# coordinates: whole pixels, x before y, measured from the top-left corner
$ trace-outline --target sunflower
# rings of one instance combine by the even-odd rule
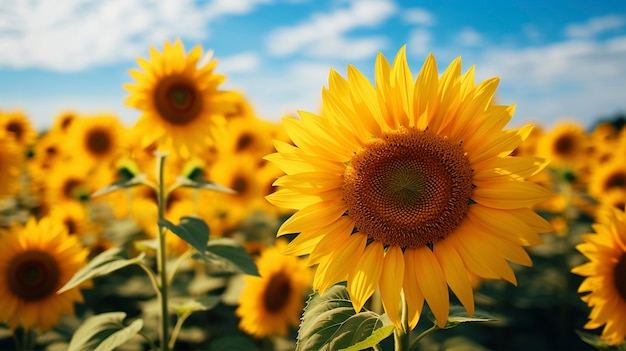
[[[66,111],[56,116],[52,129],[53,130],[61,132],[67,132],[71,126],[72,126],[73,122],[77,120],[78,116],[75,112],[71,111]]]
[[[613,159],[609,162],[601,165],[594,169],[590,179],[589,190],[589,194],[595,198],[599,199],[606,195],[611,191],[617,189],[626,190],[626,157],[623,155],[615,155]]]
[[[108,115],[100,115],[102,116],[77,118],[68,132],[68,137],[71,144],[70,146],[76,159],[94,164],[99,164],[105,162],[111,162],[121,155],[123,143],[124,128],[116,117]]]
[[[440,327],[446,324],[449,308],[448,285],[471,315],[475,306],[468,272],[490,279],[504,279],[515,284],[517,279],[507,261],[529,266],[532,262],[522,247],[543,242],[537,233],[551,231],[550,224],[527,207],[547,197],[548,190],[524,179],[541,170],[546,163],[540,158],[507,156],[531,133],[532,125],[512,130],[502,130],[512,116],[513,107],[492,104],[492,99],[499,79],[493,78],[474,86],[474,67],[461,75],[461,58],[456,58],[439,78],[435,57],[429,54],[416,80],[412,77],[403,46],[391,66],[381,53],[376,57],[376,88],[354,67],[348,65],[348,80],[331,69],[328,88],[323,89],[321,116],[300,111],[300,120],[285,118],[283,123],[295,146],[275,141],[277,152],[265,157],[287,173],[274,183],[283,188],[266,197],[273,204],[298,210],[281,227],[277,234],[300,233],[287,247],[285,253],[297,255],[309,254],[308,263],[318,265],[312,287],[322,293],[336,282],[345,281],[355,310],[359,311],[379,286],[384,308],[396,325],[400,325],[401,296],[405,295],[411,329],[417,324],[425,299],[433,312]]]
[[[59,323],[61,315],[74,315],[74,302],[82,303],[83,299],[78,286],[61,294],[56,293],[76,272],[86,264],[87,253],[76,237],[68,235],[64,227],[45,217],[38,222],[31,217],[25,225],[13,225],[11,232],[0,235],[0,278],[3,282],[0,287],[0,320],[7,321],[12,329],[20,326],[27,330],[36,329],[47,330]]]
[[[20,175],[24,159],[21,150],[16,141],[13,137],[8,136],[6,132],[0,130],[0,200],[6,196],[16,195],[20,188]]]
[[[284,240],[278,240],[275,245],[267,248],[262,251],[256,262],[260,273],[260,277],[246,275],[244,278],[245,284],[241,294],[238,307],[235,312],[241,319],[239,325],[240,329],[258,338],[269,336],[286,336],[290,327],[299,325],[300,315],[304,305],[305,295],[311,284],[311,275],[310,268],[301,260],[295,257],[285,256],[280,253],[285,246]]]
[[[86,202],[90,200],[90,196],[96,189],[90,182],[90,178],[87,172],[77,165],[73,164],[69,165],[58,165],[49,175],[49,179],[45,185],[45,200],[50,205],[59,205],[59,203],[76,202]]]
[[[593,225],[594,233],[583,235],[584,242],[575,247],[590,261],[572,269],[573,273],[586,277],[579,287],[578,292],[588,294],[580,298],[592,309],[584,329],[595,329],[605,325],[600,338],[607,340],[613,345],[623,342],[626,335],[626,220],[623,210],[612,208],[608,208],[599,214],[597,224]]]
[[[575,123],[570,123],[562,122],[549,132],[543,134],[538,142],[537,149],[537,154],[551,161],[551,167],[573,167],[580,166],[579,161],[584,157],[587,144],[588,135],[584,131],[583,127]]]
[[[7,112],[5,113],[0,113],[0,128],[4,129],[10,135],[15,138],[18,144],[24,149],[34,144],[37,137],[37,134],[26,115],[21,112]]]
[[[227,131],[220,140],[219,147],[220,152],[237,155],[245,153],[260,157],[274,151],[270,136],[275,127],[269,122],[261,120],[255,117],[247,117],[230,120],[227,127]]]
[[[138,84],[127,84],[123,87],[131,94],[126,100],[126,104],[143,112],[133,129],[141,137],[141,146],[146,146],[156,141],[163,148],[173,152],[178,152],[185,156],[211,143],[215,128],[224,123],[224,114],[233,109],[227,93],[218,90],[218,86],[225,80],[225,76],[213,73],[217,63],[208,56],[207,63],[197,68],[202,55],[202,46],[197,46],[186,55],[181,40],[176,40],[173,45],[166,41],[162,54],[152,47],[150,51],[151,62],[139,57],[138,63],[144,72],[130,69],[129,73]]]
[[[75,202],[70,202],[60,206],[52,206],[48,215],[52,220],[62,224],[62,225],[66,227],[68,234],[72,235],[76,235],[80,237],[86,234],[95,228],[95,224],[90,222],[87,208],[82,204]]]

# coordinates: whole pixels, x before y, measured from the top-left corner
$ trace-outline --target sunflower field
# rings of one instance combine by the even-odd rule
[[[115,115],[85,115],[70,109],[56,115],[48,130],[34,130],[26,113],[0,109],[0,350],[535,350],[626,350],[626,132],[624,115],[599,121],[588,130],[571,119],[546,130],[542,125],[507,127],[516,107],[497,102],[498,77],[475,83],[473,67],[463,70],[460,57],[445,66],[429,54],[419,71],[411,71],[403,46],[391,62],[380,53],[375,61],[375,82],[350,65],[344,78],[331,68],[319,111],[300,111],[275,123],[260,118],[242,93],[220,88],[227,77],[219,73],[218,61],[198,46],[187,51],[179,39],[136,59],[138,67],[130,68],[124,104],[141,112],[135,124],[127,127]]]

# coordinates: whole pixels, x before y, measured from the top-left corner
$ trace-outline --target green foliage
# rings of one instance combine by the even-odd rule
[[[58,294],[62,293],[79,285],[86,281],[96,277],[103,276],[127,266],[140,263],[146,254],[142,253],[136,257],[131,259],[128,258],[128,252],[124,249],[115,247],[103,252],[94,258],[85,266],[78,271],[62,288],[57,291]]]
[[[209,296],[211,295],[194,298],[188,297],[174,298],[170,300],[170,307],[179,315],[190,313],[198,311],[204,311],[212,309],[217,306],[220,301],[221,297],[219,296]]]
[[[488,322],[497,320],[490,316],[487,312],[475,309],[473,316],[469,316],[466,311],[462,306],[455,305],[451,306],[446,324],[443,329],[449,329],[457,326],[464,323],[477,322]],[[431,311],[428,315],[428,318],[436,325],[436,320],[434,315]]]
[[[132,187],[140,184],[144,184],[146,177],[145,173],[141,173],[129,179],[123,179],[112,183],[98,190],[91,195],[91,197],[96,197],[110,193],[119,190]]]
[[[381,341],[388,337],[394,331],[394,326],[386,315],[379,315],[370,311],[356,313],[351,302],[345,286],[337,285],[327,290],[323,295],[315,294],[311,296],[307,302],[298,334],[296,351],[311,350],[360,350],[377,345]]]
[[[233,273],[241,273],[250,275],[259,276],[258,269],[252,258],[242,246],[234,240],[225,238],[215,239],[209,241],[204,256],[196,254],[192,256],[193,259],[202,261],[226,272]]]
[[[616,351],[626,351],[626,341],[618,345],[614,346],[609,345],[609,341],[602,339],[597,335],[582,331],[576,330],[576,334],[579,336],[581,340],[599,350]]]
[[[209,237],[210,230],[207,224],[201,219],[196,217],[186,216],[181,218],[179,226],[165,219],[159,219],[158,224],[160,226],[166,227],[183,240],[188,243],[202,255],[204,255]]]
[[[205,190],[209,190],[219,192],[233,194],[237,192],[229,188],[207,180],[199,179],[190,179],[189,177],[179,176],[177,179],[177,181],[181,186],[186,187]]]
[[[137,334],[143,326],[143,320],[137,319],[132,322],[127,327],[123,322],[126,316],[125,312],[110,312],[94,316],[87,319],[84,322],[76,331],[69,344],[68,351],[106,351],[113,350],[126,342]]]

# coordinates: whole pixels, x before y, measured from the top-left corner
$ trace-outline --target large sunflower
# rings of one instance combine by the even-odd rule
[[[305,295],[311,284],[311,271],[302,260],[295,257],[283,256],[280,251],[286,246],[283,240],[278,240],[276,244],[263,250],[257,261],[260,277],[244,276],[245,284],[240,297],[240,303],[235,314],[241,318],[239,327],[246,332],[256,337],[275,336],[286,336],[290,327],[299,325],[301,312],[304,306]]]
[[[580,298],[592,308],[588,322],[584,327],[589,330],[605,326],[600,337],[607,340],[614,345],[623,342],[626,335],[626,218],[623,211],[615,208],[607,208],[598,217],[598,223],[592,227],[596,232],[582,236],[585,242],[576,246],[577,250],[586,256],[590,261],[572,269],[573,273],[586,277],[579,287],[578,292],[588,294]]]
[[[173,45],[165,41],[163,54],[151,47],[149,61],[139,57],[138,63],[144,72],[130,69],[129,73],[138,84],[127,84],[123,87],[131,93],[126,100],[126,105],[140,109],[143,113],[134,127],[136,133],[141,139],[141,146],[145,147],[156,141],[163,148],[173,152],[178,152],[185,156],[206,145],[211,141],[216,126],[224,123],[224,114],[234,108],[227,97],[229,94],[218,90],[218,86],[225,80],[225,76],[212,73],[217,65],[217,60],[205,60],[206,64],[198,67],[202,54],[202,46],[197,46],[186,55],[181,40],[176,40]]]
[[[74,288],[61,294],[56,293],[76,272],[86,264],[87,252],[75,236],[70,236],[62,225],[45,217],[37,223],[33,217],[24,225],[13,225],[11,232],[0,235],[0,315],[0,320],[7,321],[12,329],[20,326],[27,330],[33,329],[48,330],[59,322],[62,314],[74,314],[74,303],[83,301],[79,288]]]
[[[492,100],[499,80],[495,78],[474,85],[474,67],[461,75],[461,58],[456,58],[439,78],[435,57],[429,54],[416,80],[412,76],[402,47],[391,67],[381,53],[377,56],[375,89],[355,67],[348,66],[348,80],[331,69],[328,88],[323,90],[321,116],[300,111],[300,120],[285,118],[283,123],[295,146],[282,142],[274,142],[278,152],[265,157],[287,173],[274,183],[282,188],[267,198],[273,204],[298,210],[278,231],[278,235],[300,233],[287,247],[286,253],[301,255],[309,254],[309,264],[319,264],[312,287],[322,292],[337,282],[347,280],[347,288],[355,309],[359,311],[376,288],[380,287],[384,309],[392,320],[399,326],[402,290],[406,299],[411,327],[416,325],[426,299],[440,326],[445,325],[449,310],[448,284],[471,315],[475,306],[468,272],[490,279],[504,279],[515,284],[517,279],[507,261],[529,266],[532,262],[522,247],[542,242],[537,233],[552,230],[547,222],[527,207],[548,196],[547,190],[525,179],[542,169],[544,162],[540,158],[507,156],[530,134],[532,126],[503,131],[513,112],[513,106],[493,105]]]

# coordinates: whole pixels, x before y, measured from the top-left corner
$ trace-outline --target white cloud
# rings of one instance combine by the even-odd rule
[[[271,3],[272,0],[214,0],[206,4],[205,9],[204,9],[208,20],[220,17],[224,15],[243,15],[249,13],[258,5]]]
[[[410,31],[407,47],[411,54],[421,55],[430,52],[430,45],[432,38],[430,31],[422,28],[417,28]]]
[[[502,78],[499,90],[503,93],[503,103],[518,102],[517,119],[536,118],[550,122],[560,117],[573,117],[590,122],[595,118],[622,110],[626,112],[626,100],[624,94],[626,87],[626,35],[601,42],[589,40],[571,40],[540,46],[518,49],[489,49],[484,54],[484,61],[476,64],[477,78],[484,79],[488,77],[498,76]]]
[[[146,54],[149,46],[161,47],[164,41],[178,37],[196,41],[204,39],[208,36],[208,21],[222,15],[240,15],[250,12],[258,5],[271,0],[214,0],[202,6],[194,0],[109,0],[105,1],[89,0],[64,0],[62,6],[53,1],[4,1],[0,4],[0,65],[17,68],[34,67],[59,71],[79,71],[93,66],[107,64],[135,58]]]
[[[609,16],[591,18],[586,22],[582,24],[574,24],[568,25],[565,29],[565,34],[570,37],[581,38],[586,38],[593,37],[604,32],[619,28],[626,26],[626,16],[612,15],[608,15]]]
[[[460,45],[467,46],[477,46],[481,44],[483,40],[482,35],[473,28],[469,27],[463,27],[458,34],[456,40]]]
[[[279,27],[268,34],[266,41],[268,51],[272,54],[278,56],[287,56],[299,53],[303,53],[310,56],[354,59],[360,57],[368,57],[386,45],[386,40],[380,37],[353,39],[348,39],[344,36],[354,29],[361,28],[374,27],[381,24],[397,12],[397,6],[389,0],[362,0],[351,2],[349,8],[340,8],[328,13],[315,13],[307,21],[291,27]],[[338,48],[338,46],[345,45],[351,41],[355,43],[349,47]],[[357,51],[351,53],[349,49],[356,49]]]
[[[246,52],[227,57],[220,57],[218,66],[217,71],[227,74],[241,73],[250,72],[257,70],[261,63],[259,55],[253,52]]]
[[[404,22],[415,25],[431,26],[435,24],[435,16],[430,12],[424,9],[420,8],[410,8],[402,11],[401,18]]]

